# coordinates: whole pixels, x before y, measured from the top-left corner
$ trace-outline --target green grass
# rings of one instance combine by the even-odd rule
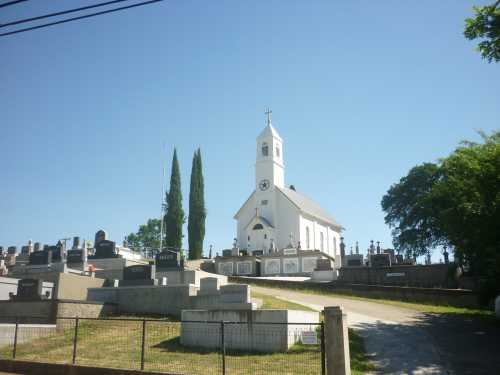
[[[252,298],[256,298],[262,300],[263,302],[261,309],[275,309],[284,310],[288,309],[293,310],[316,311],[306,306],[299,304],[279,299],[269,295],[252,291],[251,294]]]
[[[349,328],[349,344],[351,364],[351,369],[352,375],[361,375],[366,373],[366,372],[375,370],[376,368],[369,360],[366,354],[363,338],[353,329]]]
[[[425,313],[446,314],[465,317],[466,318],[474,318],[486,320],[491,322],[500,323],[500,320],[496,317],[494,312],[489,310],[464,308],[450,306],[408,302],[383,299],[362,297],[341,293],[336,293],[329,290],[321,290],[305,285],[299,288],[292,286],[288,287],[278,286],[273,286],[272,284],[252,283],[252,280],[244,280],[245,283],[266,288],[281,290],[289,290],[302,293],[319,295],[334,296],[355,300],[379,303],[408,309]]]

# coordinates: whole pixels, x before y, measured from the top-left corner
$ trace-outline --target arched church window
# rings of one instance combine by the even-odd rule
[[[276,155],[279,159],[280,155],[280,150],[279,146],[276,146]]]
[[[269,152],[269,147],[267,143],[265,141],[262,145],[262,155],[264,156],[268,156]]]
[[[249,237],[248,235],[247,240],[250,241],[250,236]]]
[[[323,232],[320,232],[320,250],[323,251],[324,251],[324,237]]]
[[[254,225],[253,230],[260,230],[264,229],[263,225],[259,223],[258,223]]]
[[[267,234],[264,234],[264,239],[267,239]]]
[[[336,239],[337,238],[333,237],[333,253],[336,254],[337,254],[337,246]]]
[[[309,227],[306,227],[306,248],[309,249],[310,249],[310,236]]]

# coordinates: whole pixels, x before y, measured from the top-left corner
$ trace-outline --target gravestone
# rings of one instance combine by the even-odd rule
[[[73,236],[73,241],[72,250],[75,250],[80,248],[80,237],[76,236],[74,238]]]
[[[14,253],[15,255],[17,251],[17,247],[15,246],[10,246],[9,248],[8,246],[7,253],[13,255]]]
[[[29,260],[28,264],[31,265],[47,265],[51,264],[52,260],[52,251],[50,250],[48,250],[43,251],[37,251],[30,254],[29,255]]]
[[[43,251],[43,247],[41,243],[39,242],[35,242],[34,246],[34,250],[35,252],[39,251]]]
[[[263,250],[255,250],[251,253],[255,256],[262,256],[263,254]]]
[[[124,286],[145,285],[157,285],[157,281],[155,278],[155,265],[133,265],[123,268],[123,280],[120,280],[119,285],[120,287]]]
[[[222,256],[224,257],[228,257],[232,256],[232,250],[230,249],[225,249],[227,250],[222,250]]]
[[[2,246],[0,246],[0,256],[3,256],[4,254],[4,247]]]
[[[97,259],[117,258],[118,256],[116,249],[116,243],[112,241],[106,240],[100,240],[95,246],[95,254],[88,258]],[[96,237],[97,239],[97,234]]]
[[[57,245],[55,246],[49,246],[45,247],[44,251],[42,252],[46,252],[50,251],[52,255],[51,262],[55,263],[60,262],[63,260],[63,256],[64,256],[62,247],[61,247]]]
[[[68,250],[67,253],[66,260],[67,264],[78,264],[85,263],[87,260],[87,249],[83,249]]]
[[[97,247],[97,245],[102,241],[108,240],[107,239],[107,234],[104,230],[100,230],[95,234],[95,238],[94,245],[96,249]]]
[[[26,255],[30,254],[30,247],[26,245],[27,246],[22,246],[21,250],[21,254]]]
[[[17,294],[14,298],[15,301],[37,301],[51,298],[52,294],[53,287],[54,283],[48,283],[38,279],[22,279],[18,281]]]
[[[391,261],[390,254],[386,254],[383,253],[379,254],[375,254],[371,255],[370,260],[371,267],[390,267],[391,265]]]
[[[180,253],[176,251],[169,250],[165,250],[159,253],[155,257],[155,262],[156,268],[166,269],[164,268],[180,270],[183,269],[183,265],[181,259]]]
[[[318,271],[332,270],[331,261],[328,259],[323,259],[319,258],[321,259],[317,259],[316,266],[315,270]]]
[[[347,267],[355,267],[362,266],[362,258],[353,258],[351,259],[347,259]]]

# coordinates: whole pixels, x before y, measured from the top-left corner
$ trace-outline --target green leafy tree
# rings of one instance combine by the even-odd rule
[[[484,59],[491,63],[492,61],[496,62],[500,61],[500,0],[496,0],[493,4],[486,6],[473,8],[475,15],[473,18],[467,18],[465,21],[465,26],[464,35],[468,40],[480,39],[480,41],[477,48]]]
[[[436,164],[427,163],[414,168],[396,184],[392,186],[382,200],[382,207],[386,214],[385,221],[392,227],[395,247],[416,255],[423,255],[425,250],[443,244],[450,245],[460,265],[465,266],[477,280],[484,297],[483,301],[500,292],[500,134],[498,130],[491,135],[480,133],[483,138],[483,143],[464,142],[453,153]]]
[[[125,238],[129,244],[129,246],[135,250],[154,249],[159,249],[160,245],[161,220],[157,219],[149,219],[146,224],[140,226],[137,233],[131,233]]]
[[[182,231],[185,220],[185,216],[182,205],[181,178],[179,164],[176,149],[174,149],[170,182],[170,188],[166,195],[166,214],[164,219],[165,237],[165,245],[169,247],[173,247],[180,250],[182,247],[182,240],[183,236]]]
[[[189,207],[188,230],[189,252],[189,259],[199,259],[202,257],[204,236],[205,236],[205,226],[206,214],[204,198],[204,180],[202,170],[202,162],[200,148],[193,155],[190,186]]]
[[[382,208],[386,212],[385,221],[392,229],[393,242],[396,249],[405,253],[408,257],[413,258],[427,254],[429,249],[445,242],[438,229],[437,209],[432,192],[436,183],[440,178],[440,170],[438,165],[431,163],[425,163],[410,170],[407,176],[403,177],[399,182],[391,186],[389,190],[382,200]]]

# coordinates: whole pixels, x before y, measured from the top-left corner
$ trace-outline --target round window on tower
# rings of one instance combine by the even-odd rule
[[[269,147],[267,143],[265,142],[263,143],[262,144],[262,155],[264,156],[268,156],[269,152]]]

